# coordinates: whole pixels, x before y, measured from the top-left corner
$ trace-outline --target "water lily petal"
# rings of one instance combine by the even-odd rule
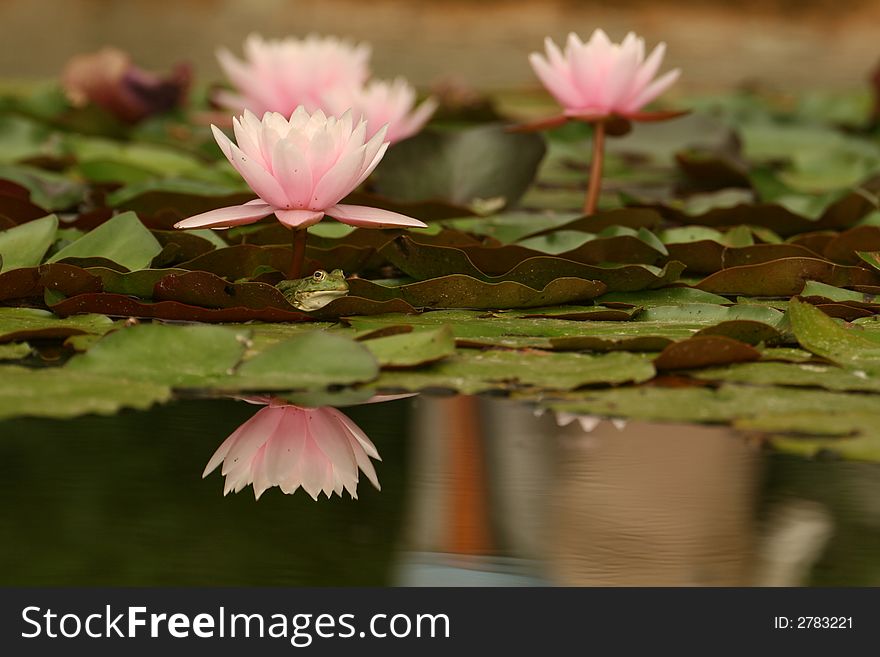
[[[226,228],[253,223],[273,213],[275,209],[260,198],[242,205],[226,207],[205,212],[177,222],[174,227],[180,229],[211,228]]]
[[[665,74],[653,82],[631,101],[623,111],[635,111],[651,102],[659,96],[677,81],[681,73],[680,69],[675,69]]]
[[[374,228],[407,227],[428,227],[425,223],[411,217],[387,210],[356,205],[338,204],[326,209],[326,214],[341,222],[355,226]]]
[[[305,153],[290,140],[278,140],[274,147],[272,157],[274,174],[281,185],[292,207],[298,209],[304,209],[309,207],[313,189],[313,177],[311,165]]]
[[[268,203],[276,207],[286,207],[289,202],[279,182],[262,165],[259,158],[249,157],[222,132],[216,126],[212,125],[212,131],[219,146],[230,162],[255,193]]]

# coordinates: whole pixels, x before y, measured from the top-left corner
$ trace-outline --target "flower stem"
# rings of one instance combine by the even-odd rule
[[[596,212],[601,186],[601,181],[603,166],[604,155],[605,125],[604,121],[598,121],[594,123],[592,157],[589,176],[588,189],[583,210],[585,215],[591,215]]]
[[[293,254],[291,266],[288,277],[291,281],[302,277],[302,271],[304,259],[307,236],[307,229],[293,229],[292,242]]]

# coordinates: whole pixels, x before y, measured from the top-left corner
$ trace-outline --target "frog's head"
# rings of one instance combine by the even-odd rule
[[[323,270],[317,270],[310,276],[300,279],[299,291],[303,291],[319,293],[346,293],[350,290],[344,274],[341,269],[334,269],[329,273]]]
[[[323,270],[317,270],[310,276],[295,280],[290,280],[279,283],[278,287],[291,304],[304,311],[312,311],[323,307],[335,299],[347,295],[349,287],[342,269],[336,269],[328,273]]]

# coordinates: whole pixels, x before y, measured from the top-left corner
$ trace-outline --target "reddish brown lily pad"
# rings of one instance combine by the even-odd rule
[[[71,297],[53,305],[51,309],[61,317],[83,313],[99,313],[111,316],[206,322],[245,322],[250,320],[273,322],[293,322],[310,321],[314,319],[305,313],[288,311],[275,308],[254,309],[241,307],[227,308],[204,308],[173,301],[147,302],[129,296],[109,293],[87,293]]]
[[[726,268],[761,263],[784,258],[798,257],[805,258],[822,258],[819,254],[804,246],[793,244],[779,243],[781,244],[757,244],[739,247],[729,247],[722,252],[722,268]]]
[[[614,263],[627,264],[654,264],[665,255],[640,238],[632,235],[618,235],[607,237],[597,237],[575,248],[552,256],[586,264]],[[476,245],[459,247],[480,270],[490,275],[499,275],[511,269],[519,263],[531,257],[547,257],[546,253],[519,245],[511,245],[489,246]],[[417,238],[413,241],[424,242]]]
[[[828,259],[838,263],[849,265],[856,265],[864,262],[857,252],[880,251],[880,226],[858,226],[841,233],[826,245],[823,254]]]
[[[290,312],[300,312],[288,302],[278,289],[265,283],[255,282],[231,283],[218,276],[205,271],[191,271],[181,274],[175,273],[164,277],[155,284],[152,297],[157,301],[175,301],[189,305],[210,308],[242,308],[252,310],[272,308]]]
[[[152,234],[163,247],[162,252],[153,259],[152,267],[165,267],[189,261],[212,251],[216,248],[209,240],[189,232],[176,230],[171,231],[161,230],[152,230]]]
[[[62,263],[53,263],[35,267],[19,268],[0,274],[0,302],[31,299],[41,300],[46,289],[53,290],[67,296],[90,292],[99,292],[102,288],[101,279],[76,266]]]
[[[406,301],[402,299],[393,299],[381,301],[350,295],[332,300],[324,308],[308,313],[311,317],[321,320],[334,320],[347,317],[355,316],[378,315],[395,313],[412,314],[419,313],[416,309]]]
[[[592,215],[577,218],[563,225],[537,231],[527,236],[533,237],[564,230],[569,230],[593,233],[597,233],[611,226],[622,226],[635,229],[644,228],[648,229],[658,227],[663,221],[663,217],[656,209],[635,207],[627,207],[598,212]]]
[[[513,281],[489,283],[470,276],[455,274],[395,287],[388,287],[360,279],[349,280],[351,295],[377,300],[403,299],[416,308],[459,308],[482,309],[515,308],[550,306],[592,299],[602,294],[606,288],[601,282],[574,278],[563,278],[557,279],[538,289]]]
[[[823,312],[831,317],[842,319],[846,321],[851,321],[863,317],[869,317],[875,315],[875,311],[846,302],[823,303],[815,297],[799,297],[803,300],[814,305]]]
[[[702,214],[692,216],[679,209],[663,205],[652,206],[668,220],[683,224],[691,224],[715,227],[750,225],[765,227],[784,237],[807,232],[845,229],[852,226],[874,209],[874,205],[863,192],[855,191],[831,204],[817,220],[799,215],[776,203],[739,204],[731,207],[716,207]],[[865,187],[870,189],[873,184],[866,184]]]
[[[242,204],[253,199],[255,195],[250,192],[216,196],[205,196],[189,193],[155,190],[148,190],[124,200],[115,205],[118,210],[135,210],[149,228],[170,229],[173,223],[182,219],[215,209]]]
[[[643,265],[628,265],[605,267],[584,264],[559,257],[543,255],[522,260],[505,272],[495,275],[485,272],[471,260],[467,252],[458,248],[422,244],[408,237],[400,237],[382,249],[381,253],[393,264],[413,278],[423,280],[459,274],[489,283],[516,282],[539,290],[557,278],[578,278],[605,283],[608,289],[614,291],[632,291],[661,286],[676,281],[684,267],[680,262],[669,262],[663,270],[655,272]],[[489,265],[490,259],[486,256],[484,264]],[[515,252],[526,254],[529,250]]]
[[[0,216],[7,218],[16,224],[24,223],[47,216],[49,212],[33,203],[29,200],[29,196],[23,197],[17,192],[10,193],[0,193]]]
[[[723,336],[746,344],[755,345],[762,343],[772,343],[780,341],[782,335],[779,330],[768,324],[757,321],[741,319],[734,319],[720,322],[714,325],[708,326],[698,331],[694,336]]]
[[[675,158],[679,167],[698,189],[709,191],[740,187],[745,188],[751,188],[751,183],[748,176],[748,165],[734,152],[724,152],[716,150],[706,151],[695,149],[675,153]]]
[[[695,286],[700,289],[718,294],[753,296],[793,296],[799,294],[806,282],[810,280],[818,281],[839,287],[846,287],[854,285],[880,285],[880,273],[872,272],[860,267],[852,267],[836,264],[815,258],[795,257],[779,259],[752,265],[737,266],[722,270],[705,278]]]
[[[750,345],[728,337],[717,335],[699,335],[691,338],[670,344],[664,348],[660,355],[654,359],[654,365],[659,370],[671,370],[690,369],[734,363],[754,361],[760,359],[761,355],[759,351]]]
[[[666,246],[669,253],[669,259],[685,263],[687,273],[706,274],[715,272],[723,268],[723,257],[726,247],[718,241],[712,240],[699,240],[697,241],[667,244]]]
[[[837,237],[839,233],[836,231],[812,231],[791,236],[786,243],[803,246],[818,254],[823,254],[827,245]]]
[[[284,272],[289,271],[292,261],[292,249],[287,246],[260,246],[248,244],[243,244],[211,251],[179,265],[183,269],[208,272],[235,280],[253,277],[255,272],[259,268],[269,268]]]

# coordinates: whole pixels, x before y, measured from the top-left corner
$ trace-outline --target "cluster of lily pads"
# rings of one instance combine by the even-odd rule
[[[750,92],[687,101],[694,114],[668,123],[642,124],[606,144],[603,186],[596,211],[585,215],[582,209],[593,125],[573,121],[537,135],[508,130],[547,113],[543,95],[518,93],[461,102],[441,96],[435,120],[420,133],[393,145],[365,183],[344,200],[421,219],[428,228],[376,230],[324,222],[309,226],[302,273],[345,271],[348,292],[313,311],[279,289],[295,263],[289,228],[272,219],[223,231],[173,229],[182,219],[252,200],[254,195],[217,149],[201,114],[209,110],[207,95],[196,93],[188,107],[126,124],[95,105],[76,107],[53,85],[6,91],[0,110],[0,418],[28,415],[62,418],[151,406],[176,397],[265,394],[307,407],[359,403],[380,392],[425,391],[504,394],[568,413],[677,422],[724,423],[768,437],[780,448],[812,454],[821,449],[860,459],[880,459],[880,241],[880,139],[869,123],[870,96],[782,98]]]

